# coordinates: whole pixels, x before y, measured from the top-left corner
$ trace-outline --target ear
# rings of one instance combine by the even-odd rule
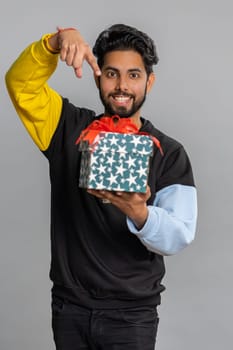
[[[100,84],[100,76],[98,76],[94,74],[94,79],[97,87],[99,90]]]
[[[156,79],[156,77],[153,71],[152,74],[151,72],[147,80],[147,85],[146,92],[149,93]]]

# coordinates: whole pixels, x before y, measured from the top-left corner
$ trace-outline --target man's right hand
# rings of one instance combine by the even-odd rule
[[[72,66],[74,68],[75,74],[78,78],[82,78],[82,66],[85,59],[91,67],[93,71],[96,76],[101,76],[101,71],[97,63],[95,56],[94,56],[90,47],[85,41],[82,37],[78,30],[71,28],[62,28],[58,27],[58,32],[49,38],[49,45],[55,50],[60,50],[60,56],[61,60],[65,62],[68,66]]]

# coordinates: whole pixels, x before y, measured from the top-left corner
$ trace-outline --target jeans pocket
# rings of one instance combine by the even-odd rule
[[[123,319],[126,323],[134,325],[142,326],[147,327],[145,326],[150,326],[154,324],[158,324],[159,318],[158,320],[158,315],[156,307],[138,307],[140,308],[126,309],[127,310],[121,309],[120,311]]]

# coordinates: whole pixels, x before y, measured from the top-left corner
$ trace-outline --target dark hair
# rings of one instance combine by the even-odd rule
[[[152,66],[157,64],[159,59],[158,58],[155,45],[152,39],[146,34],[133,27],[127,25],[121,24],[115,24],[100,33],[97,39],[93,48],[93,52],[97,59],[98,64],[101,69],[104,63],[104,57],[107,52],[118,50],[133,50],[139,53],[142,57],[147,74],[149,75],[153,70]]]

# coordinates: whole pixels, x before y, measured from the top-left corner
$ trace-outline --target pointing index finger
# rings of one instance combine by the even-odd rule
[[[100,76],[101,75],[101,71],[98,65],[95,57],[91,51],[86,55],[86,61],[88,62],[96,76]]]

